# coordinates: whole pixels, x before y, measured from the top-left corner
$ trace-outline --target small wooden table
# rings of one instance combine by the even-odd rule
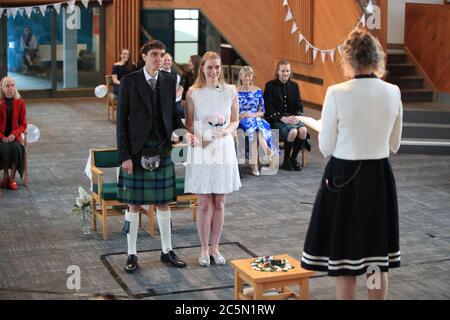
[[[298,261],[286,254],[274,256],[277,259],[287,259],[294,268],[286,272],[263,272],[251,269],[251,263],[256,259],[254,258],[229,261],[231,265],[235,270],[235,277],[234,300],[284,300],[292,297],[298,300],[307,300],[309,297],[309,279],[315,272],[303,269]],[[253,287],[253,295],[248,294],[246,296],[243,291],[243,286],[245,282]],[[273,288],[280,289],[277,295],[264,297],[262,293]],[[288,286],[299,286],[299,293],[288,288]]]

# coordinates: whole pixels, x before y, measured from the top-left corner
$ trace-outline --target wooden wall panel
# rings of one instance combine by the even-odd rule
[[[405,31],[405,45],[414,56],[435,86],[441,92],[450,93],[450,5],[446,4],[439,5],[413,4],[407,3],[406,8]]]
[[[140,22],[141,0],[114,0],[115,28],[116,41],[115,42],[115,54],[116,60],[118,60],[120,52],[123,48],[129,49],[131,54],[132,59],[136,62],[139,58],[140,40]]]
[[[314,42],[313,31],[314,0],[307,0],[291,1],[290,6],[294,19],[288,22],[284,21],[288,12],[287,7],[280,6],[281,2],[278,0],[274,0],[274,22],[273,26],[274,44],[274,56],[278,59],[285,59],[292,61],[310,64],[312,63],[312,52],[305,53],[305,43],[303,42],[302,46],[298,46],[298,33],[291,34],[292,27],[294,20],[297,24],[300,31],[310,42]]]

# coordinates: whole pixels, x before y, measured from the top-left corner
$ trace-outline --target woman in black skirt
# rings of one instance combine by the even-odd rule
[[[386,299],[388,288],[388,269],[400,266],[399,230],[396,185],[389,159],[389,151],[397,152],[400,146],[402,127],[402,109],[401,94],[399,88],[380,79],[385,73],[385,54],[378,40],[368,32],[357,30],[350,34],[344,45],[343,52],[343,72],[351,79],[343,83],[329,87],[326,95],[322,116],[322,129],[319,136],[319,147],[325,157],[332,156],[325,170],[315,202],[302,256],[302,267],[309,270],[323,271],[336,278],[336,291],[338,299],[354,299],[356,295],[356,276],[367,274],[369,299]]]
[[[1,81],[0,100],[0,168],[3,168],[4,174],[1,187],[5,189],[8,188],[14,190],[18,188],[15,179],[16,171],[23,177],[24,163],[24,148],[22,144],[22,135],[26,130],[27,126],[26,119],[26,111],[25,104],[17,91],[14,79],[6,77]]]

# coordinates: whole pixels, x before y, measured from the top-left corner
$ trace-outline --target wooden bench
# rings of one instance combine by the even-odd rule
[[[283,300],[291,298],[299,300],[307,300],[309,297],[309,279],[315,272],[303,269],[298,261],[286,254],[276,256],[277,259],[287,259],[294,268],[286,272],[263,272],[251,269],[251,263],[256,259],[254,258],[229,261],[231,265],[235,270],[234,300]],[[276,295],[264,296],[264,293],[273,289],[277,289]],[[248,284],[253,288],[246,293],[244,293],[244,283]],[[298,293],[288,287],[299,286]]]

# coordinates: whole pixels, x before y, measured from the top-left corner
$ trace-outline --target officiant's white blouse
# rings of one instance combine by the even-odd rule
[[[402,122],[403,112],[400,89],[396,86],[377,78],[363,78],[359,79],[353,79],[346,82],[329,87],[326,96],[322,113],[322,129],[319,135],[319,148],[325,157],[332,156],[345,160],[356,160],[381,159],[389,157],[389,151],[396,153],[400,146],[402,130]]]

